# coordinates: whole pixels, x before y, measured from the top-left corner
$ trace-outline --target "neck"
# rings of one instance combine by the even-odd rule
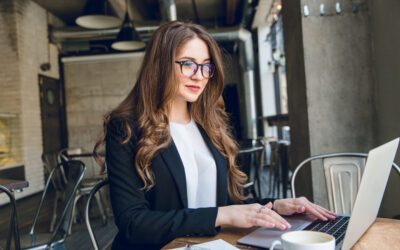
[[[188,108],[187,102],[183,100],[174,100],[171,105],[170,110],[168,117],[170,122],[185,124],[189,123],[191,119],[190,114]]]

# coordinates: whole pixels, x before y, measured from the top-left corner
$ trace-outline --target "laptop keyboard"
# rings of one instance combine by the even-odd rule
[[[309,225],[305,230],[309,230],[314,231],[323,232],[327,233],[331,235],[335,238],[336,242],[336,244],[340,243],[343,239],[347,228],[350,217],[346,216],[337,216],[335,220],[330,221],[326,222],[319,220],[316,221]]]

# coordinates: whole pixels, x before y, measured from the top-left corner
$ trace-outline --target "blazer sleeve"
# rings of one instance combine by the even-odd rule
[[[143,183],[138,174],[134,165],[137,140],[135,136],[126,144],[120,144],[125,137],[125,133],[123,127],[123,122],[118,120],[112,120],[109,124],[107,129],[106,144],[106,158],[107,168],[110,186],[110,197],[116,224],[121,235],[131,244],[164,244],[177,237],[188,235],[213,235],[217,234],[217,228],[214,227],[218,209],[216,207],[192,209],[173,209],[166,211],[161,211],[151,210],[149,202],[146,198],[146,191],[142,190]],[[168,189],[166,193],[160,195],[168,195]]]

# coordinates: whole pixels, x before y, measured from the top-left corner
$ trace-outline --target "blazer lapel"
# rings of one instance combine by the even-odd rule
[[[175,144],[172,139],[171,143],[165,150],[161,151],[161,155],[165,162],[167,166],[168,166],[177,185],[178,189],[181,199],[184,208],[188,208],[188,201],[187,194],[186,179],[184,167]]]
[[[221,154],[213,144],[205,131],[198,123],[197,125],[201,133],[203,138],[213,155],[216,163],[217,173],[217,206],[220,206],[227,205],[228,201],[227,184],[227,174],[226,161],[225,157]]]

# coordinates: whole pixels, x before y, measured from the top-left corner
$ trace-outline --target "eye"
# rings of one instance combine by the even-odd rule
[[[192,61],[188,60],[187,61],[183,61],[182,64],[183,66],[188,67],[192,67],[194,63]]]
[[[212,69],[212,64],[208,63],[207,63],[203,65],[203,70],[209,72],[211,72],[213,68]]]
[[[208,72],[212,74],[214,70],[214,64],[210,63],[206,63],[205,65],[204,63],[203,70]]]

